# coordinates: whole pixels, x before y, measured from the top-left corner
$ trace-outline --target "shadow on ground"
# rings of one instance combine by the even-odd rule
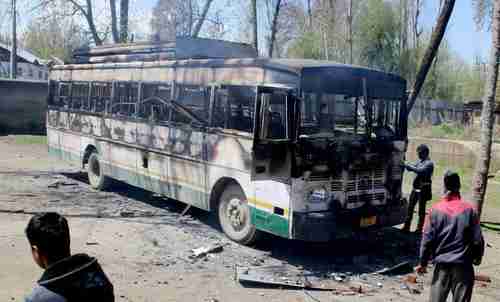
[[[412,267],[417,261],[420,236],[414,233],[403,233],[397,228],[387,228],[382,230],[360,233],[353,238],[341,239],[325,243],[314,243],[295,240],[290,240],[264,233],[262,237],[252,248],[270,257],[285,263],[302,269],[315,275],[322,275],[334,272],[358,274],[371,273],[404,262],[409,262]],[[112,188],[112,192],[133,200],[168,212],[171,219],[150,221],[154,224],[165,224],[176,225],[198,233],[207,234],[215,232],[222,232],[215,215],[193,207],[188,210],[188,216],[192,222],[179,222],[181,214],[186,207],[183,203],[156,195],[150,192],[126,184],[121,182],[115,181]],[[74,180],[88,184],[87,174],[79,173],[63,173],[63,175]]]

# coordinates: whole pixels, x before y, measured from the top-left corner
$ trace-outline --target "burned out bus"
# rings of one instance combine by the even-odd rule
[[[400,165],[405,156],[407,135],[406,112],[406,81],[398,76],[366,68],[313,60],[267,59],[248,54],[248,46],[217,41],[217,47],[233,50],[227,52],[184,57],[178,48],[175,54],[158,60],[121,62],[124,56],[111,55],[113,62],[87,62],[56,66],[51,70],[47,119],[49,152],[61,159],[72,161],[87,169],[90,183],[95,189],[105,189],[113,178],[204,210],[216,212],[222,229],[230,239],[245,244],[253,242],[262,231],[287,238],[311,241],[325,241],[350,235],[357,231],[401,224],[406,216],[406,202],[402,197],[402,169]]]

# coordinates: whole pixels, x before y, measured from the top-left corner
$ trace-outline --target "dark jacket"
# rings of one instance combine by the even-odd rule
[[[412,172],[416,173],[416,177],[414,178],[413,185],[413,189],[421,192],[420,198],[426,201],[432,199],[432,178],[434,167],[434,163],[428,158],[426,159],[417,161],[414,165],[408,164],[405,165],[406,169]]]
[[[473,206],[469,203],[462,200],[459,194],[452,194],[444,197],[430,209],[429,213],[426,218],[421,244],[420,259],[422,265],[426,265],[431,258],[435,263],[472,264],[474,263],[479,264],[482,258],[484,251],[484,243],[477,213]]]
[[[72,302],[95,301],[110,302],[114,301],[114,297],[113,286],[103,271],[96,259],[84,254],[77,254],[52,264],[44,273],[30,296],[26,298],[26,302]]]

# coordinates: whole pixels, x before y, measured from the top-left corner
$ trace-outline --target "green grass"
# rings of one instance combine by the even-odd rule
[[[461,178],[461,191],[464,196],[470,196],[472,181],[474,170],[473,168],[465,167],[450,167],[446,161],[440,160],[434,160],[435,165],[433,177],[433,196],[432,203],[438,202],[443,193],[442,182],[444,174],[447,170],[451,168],[459,174]],[[482,211],[485,212],[489,209],[500,209],[500,182],[496,179],[489,181],[487,191],[485,203],[485,209]],[[405,172],[404,179],[404,192],[409,193],[411,190],[412,184],[415,174],[410,172]]]
[[[17,135],[15,136],[14,137],[14,143],[20,145],[46,145],[47,143],[47,137],[45,136],[25,135]]]

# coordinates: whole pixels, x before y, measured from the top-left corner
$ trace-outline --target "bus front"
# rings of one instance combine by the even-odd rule
[[[401,164],[405,157],[407,137],[406,108],[406,81],[398,76],[368,69],[339,65],[334,66],[303,69],[300,92],[295,92],[295,97],[289,96],[287,110],[289,125],[286,129],[289,139],[267,143],[270,148],[282,148],[282,157],[269,160],[276,162],[273,181],[283,181],[286,171],[290,173],[289,183],[290,213],[289,238],[310,241],[326,241],[351,235],[358,231],[397,225],[403,222],[406,216],[407,204],[402,195],[402,180],[403,170]],[[259,141],[255,140],[254,154],[259,154]],[[260,106],[272,106],[272,97],[270,102],[261,101]],[[281,161],[281,169],[276,168]]]

